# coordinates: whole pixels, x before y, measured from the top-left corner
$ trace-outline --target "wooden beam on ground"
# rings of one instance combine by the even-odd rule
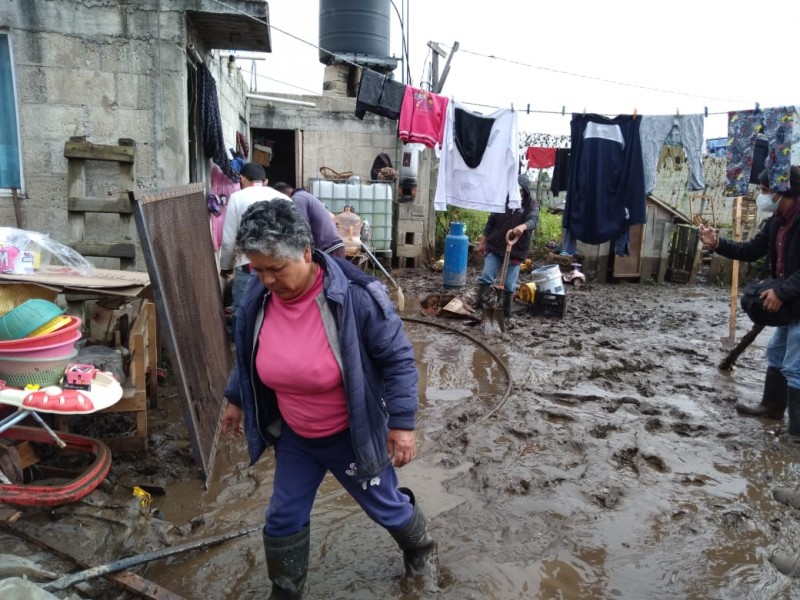
[[[150,600],[184,600],[184,598],[162,587],[157,584],[129,571],[105,574],[106,579],[143,598]],[[82,568],[87,569],[93,566],[66,551],[51,545],[50,542],[39,536],[12,526],[7,522],[0,522],[1,526],[8,531],[19,536],[28,541],[48,550],[61,557],[71,561]]]

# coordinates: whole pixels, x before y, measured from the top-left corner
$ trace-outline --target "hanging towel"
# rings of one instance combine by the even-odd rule
[[[702,162],[703,147],[704,117],[701,113],[689,115],[674,115],[642,116],[639,131],[643,161],[645,190],[648,194],[655,188],[657,167],[661,150],[671,133],[677,130],[683,148],[679,155],[685,154],[690,171],[689,190],[703,190],[705,186]],[[677,151],[672,157],[676,157]]]
[[[800,118],[796,105],[774,108],[729,112],[728,117],[727,168],[725,194],[730,197],[747,195],[749,182],[754,169],[754,155],[756,139],[765,138],[770,148],[765,163],[768,173],[771,190],[779,192],[789,189],[789,166],[800,164]]]
[[[216,85],[211,73],[204,63],[200,63],[197,67],[199,93],[198,106],[200,115],[204,154],[207,158],[211,158],[231,181],[239,181],[239,176],[232,166],[224,141]]]
[[[447,97],[420,90],[410,86],[406,86],[399,121],[399,138],[406,143],[420,143],[430,148],[442,145],[445,121],[448,101]]]
[[[372,70],[364,68],[362,72],[354,115],[359,119],[363,119],[366,112],[370,112],[396,121],[400,116],[404,96],[407,86]]]
[[[470,111],[452,99],[448,104],[443,143],[440,156],[439,169],[434,205],[435,210],[445,210],[448,204],[490,212],[504,213],[507,207],[513,209],[520,208],[521,200],[517,178],[519,162],[517,115],[513,110],[501,109],[488,115],[483,115]]]
[[[528,168],[547,168],[555,166],[556,152],[556,148],[536,147],[528,147],[526,153]]]
[[[563,226],[568,229],[574,238],[587,244],[601,244],[621,236],[632,225],[646,223],[647,216],[643,166],[639,129],[642,119],[626,115],[609,118],[600,115],[586,114],[573,114],[571,125],[572,150],[570,179],[563,218]]]

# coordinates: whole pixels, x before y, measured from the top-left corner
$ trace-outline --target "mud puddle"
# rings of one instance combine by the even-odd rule
[[[430,519],[447,585],[432,597],[460,599],[569,598],[794,598],[794,583],[774,568],[768,559],[776,549],[800,553],[800,512],[772,500],[773,487],[800,487],[800,448],[785,440],[785,424],[738,417],[733,403],[760,400],[769,331],[762,333],[727,374],[716,369],[726,353],[719,340],[728,333],[729,290],[698,286],[627,284],[569,287],[564,320],[529,317],[520,304],[512,326],[501,336],[488,336],[465,320],[425,316],[414,309],[416,300],[440,290],[440,275],[410,271],[396,276],[405,293],[408,317],[433,321],[456,331],[408,321],[407,331],[414,344],[420,373],[419,459],[399,472],[401,484],[413,488]],[[164,410],[152,415],[153,449],[147,458],[115,460],[103,500],[121,504],[114,515],[129,515],[114,525],[86,515],[107,512],[85,502],[54,515],[28,510],[18,525],[46,530],[51,537],[83,552],[101,548],[103,557],[197,539],[262,521],[271,491],[272,459],[269,454],[253,467],[247,467],[244,444],[223,442],[208,489],[195,477],[176,396],[163,400]],[[387,533],[369,521],[332,478],[325,478],[314,507],[308,597],[331,599],[414,598],[401,591],[402,558]],[[259,533],[208,549],[149,564],[140,574],[187,598],[262,598],[269,587]],[[131,528],[129,491],[121,483],[141,480],[165,485],[168,493],[152,500],[163,520],[142,518]],[[62,573],[74,567],[8,534],[0,533],[0,544]],[[104,587],[94,597],[121,598],[116,588]],[[740,314],[736,338],[747,332],[750,323]],[[512,373],[512,389],[496,359],[501,359]],[[483,342],[489,353],[458,331]]]

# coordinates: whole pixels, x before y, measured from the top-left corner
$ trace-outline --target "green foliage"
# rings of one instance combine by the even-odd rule
[[[546,243],[554,242],[560,244],[563,236],[562,231],[562,215],[550,213],[546,208],[541,208],[540,212],[538,225],[533,237],[532,246],[532,254],[535,256],[544,256]]]
[[[449,222],[464,222],[466,226],[466,234],[471,242],[477,243],[482,233],[488,217],[488,213],[480,211],[453,206],[449,206],[447,211],[438,212],[435,239],[438,254],[443,254],[445,238],[449,232]],[[538,225],[533,237],[531,248],[531,253],[535,256],[544,254],[544,249],[547,243],[551,242],[560,243],[562,236],[561,222],[562,218],[560,214],[552,214],[545,208],[541,208]]]
[[[435,242],[438,254],[442,255],[444,251],[444,241],[449,232],[451,222],[462,222],[466,224],[466,234],[470,241],[477,243],[482,233],[489,215],[488,213],[476,210],[463,208],[455,206],[448,206],[446,211],[437,212],[437,220],[435,238]]]

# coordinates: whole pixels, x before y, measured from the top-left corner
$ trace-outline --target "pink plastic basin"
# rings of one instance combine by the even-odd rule
[[[75,334],[82,324],[82,320],[78,317],[70,316],[70,322],[66,325],[50,333],[33,337],[28,337],[16,340],[0,341],[0,354],[4,354],[6,350],[21,350],[25,351],[52,345],[62,342],[66,342],[74,339]]]
[[[69,353],[73,349],[76,342],[80,339],[82,334],[79,330],[75,330],[70,339],[64,340],[49,344],[36,347],[8,348],[0,349],[0,357],[15,357],[29,359],[59,357]]]

